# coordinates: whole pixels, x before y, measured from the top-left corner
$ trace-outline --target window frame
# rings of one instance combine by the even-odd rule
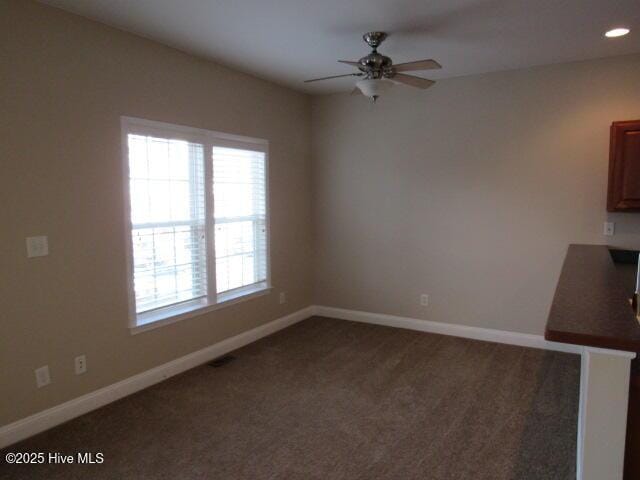
[[[128,325],[131,333],[135,334],[241,302],[270,293],[271,287],[270,209],[269,166],[269,144],[267,140],[184,126],[126,116],[120,116],[123,171],[123,191],[124,205],[127,288],[128,298]],[[136,313],[136,303],[134,283],[134,265],[131,212],[129,156],[128,139],[129,134],[168,138],[202,144],[204,153],[205,211],[205,230],[207,281],[207,294],[204,298],[193,299],[140,313]],[[264,153],[265,171],[266,280],[231,290],[218,294],[216,286],[216,265],[213,173],[212,150],[214,146],[243,149]]]

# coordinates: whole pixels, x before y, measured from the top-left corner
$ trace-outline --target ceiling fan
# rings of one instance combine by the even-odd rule
[[[394,83],[398,83],[422,89],[428,88],[436,82],[432,80],[405,74],[400,72],[438,69],[442,68],[440,64],[434,60],[430,59],[408,62],[395,65],[390,58],[377,52],[377,48],[387,37],[386,32],[369,32],[363,35],[363,40],[372,48],[372,52],[356,61],[337,60],[338,62],[350,65],[358,68],[359,72],[318,78],[304,81],[307,83],[343,77],[365,77],[357,82],[352,94],[360,92],[375,102],[382,92],[388,88]]]

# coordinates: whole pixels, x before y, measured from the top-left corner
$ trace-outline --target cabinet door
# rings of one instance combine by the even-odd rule
[[[610,161],[609,170],[609,180],[607,210],[612,211],[640,211],[640,120],[634,121],[614,122],[611,127]]]

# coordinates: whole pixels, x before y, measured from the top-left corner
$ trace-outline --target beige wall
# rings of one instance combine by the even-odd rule
[[[424,92],[397,86],[374,106],[361,97],[334,95],[314,98],[312,132],[315,233],[315,300],[318,304],[520,332],[542,334],[564,254],[569,243],[605,243],[640,248],[640,214],[606,214],[605,205],[607,181],[609,126],[612,121],[640,118],[640,55],[498,73],[445,80]],[[615,237],[603,237],[603,222],[608,218],[617,222]],[[431,303],[427,308],[419,307],[419,294],[428,292]]]
[[[84,394],[307,306],[311,303],[310,146],[310,102],[308,97],[120,31],[36,3],[0,0],[0,365],[0,425]],[[272,277],[276,293],[132,337],[128,331],[123,208],[123,185],[119,116],[131,116],[268,139],[270,143],[270,182],[272,213]],[[25,236],[49,235],[50,255],[44,258],[26,259]],[[45,364],[50,365],[53,384],[36,390],[33,369]],[[79,376],[73,374],[73,357],[87,353],[89,373]],[[277,291],[288,291],[288,304],[278,305]]]

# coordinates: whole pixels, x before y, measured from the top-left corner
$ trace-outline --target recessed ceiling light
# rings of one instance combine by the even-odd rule
[[[606,37],[611,38],[620,37],[625,35],[629,33],[631,31],[627,28],[615,28],[606,32],[605,35]]]

